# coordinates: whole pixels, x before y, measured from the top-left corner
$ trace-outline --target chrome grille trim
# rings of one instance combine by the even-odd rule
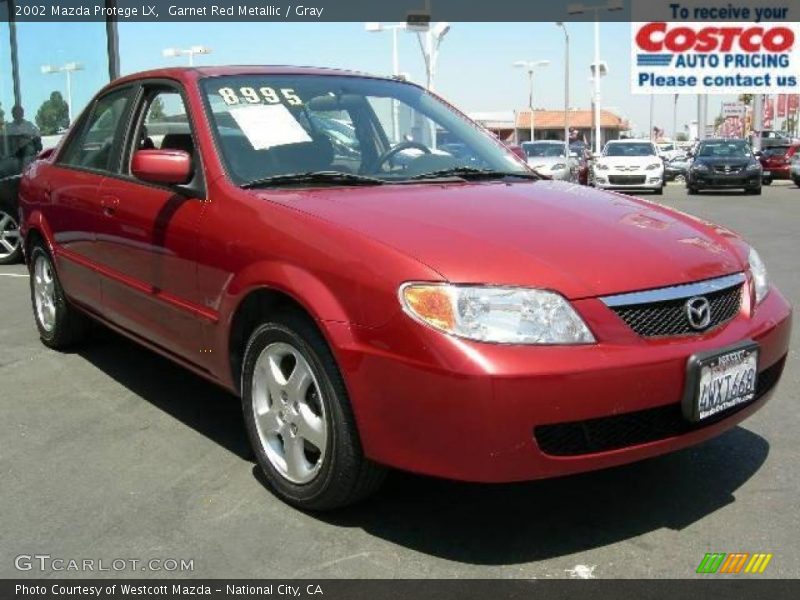
[[[746,279],[744,273],[740,272],[734,274],[698,282],[648,290],[600,297],[601,301],[609,307],[622,307],[676,300],[686,299],[696,296],[700,296],[734,287],[743,284]]]

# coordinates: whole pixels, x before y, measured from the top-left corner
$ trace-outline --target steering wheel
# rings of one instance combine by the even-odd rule
[[[379,171],[383,164],[400,152],[407,149],[417,149],[426,154],[430,154],[431,150],[422,143],[413,141],[404,141],[389,149],[376,159],[376,164],[375,171]]]

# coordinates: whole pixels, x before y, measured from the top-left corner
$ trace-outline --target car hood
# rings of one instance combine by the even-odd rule
[[[365,188],[261,191],[254,193],[383,242],[429,266],[451,282],[530,286],[557,290],[571,299],[646,289],[707,279],[743,270],[741,243],[734,233],[646,201],[566,183],[544,180],[520,183],[415,184]]]
[[[641,169],[653,164],[664,164],[661,158],[657,156],[642,156],[620,157],[608,157],[604,156],[598,158],[598,163],[607,166],[612,169],[627,168],[634,167],[637,169]]]

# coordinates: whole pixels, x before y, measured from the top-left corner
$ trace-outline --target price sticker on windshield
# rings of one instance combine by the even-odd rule
[[[237,89],[230,87],[219,88],[218,93],[227,106],[254,104],[277,104],[284,103],[294,106],[302,105],[302,100],[295,92],[293,88],[275,88],[267,86],[257,87],[244,86]]]

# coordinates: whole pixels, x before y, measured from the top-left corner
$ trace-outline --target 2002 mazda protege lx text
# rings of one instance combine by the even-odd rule
[[[92,101],[59,147],[31,164],[20,183],[21,223],[35,318],[43,343],[57,349],[76,342],[85,334],[88,318],[97,320],[241,396],[247,430],[258,461],[278,496],[305,509],[327,509],[351,503],[377,488],[386,466],[476,483],[519,481],[607,467],[672,451],[720,434],[763,406],[780,377],[788,349],[792,309],[773,286],[758,253],[730,231],[646,201],[540,178],[501,144],[440,99],[414,84],[339,71],[284,67],[211,67],[152,71],[116,80]],[[175,402],[192,402],[175,389]]]

